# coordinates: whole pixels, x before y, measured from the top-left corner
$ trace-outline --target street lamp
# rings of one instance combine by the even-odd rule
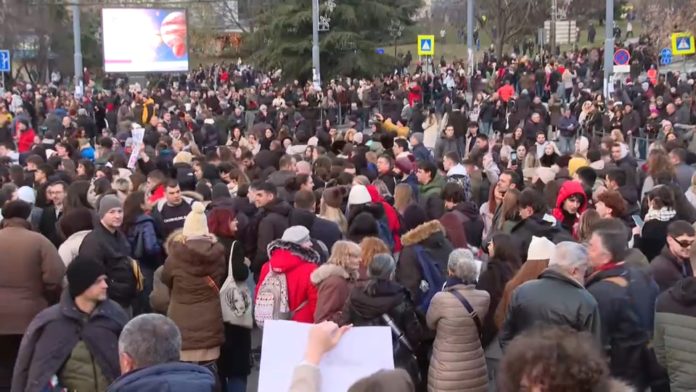
[[[393,38],[394,42],[394,56],[396,59],[397,55],[397,41],[402,35],[404,28],[400,20],[391,20],[388,30],[391,37]]]

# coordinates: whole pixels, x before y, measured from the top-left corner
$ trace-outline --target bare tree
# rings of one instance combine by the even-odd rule
[[[549,18],[550,12],[550,4],[549,0],[489,0],[485,2],[479,2],[480,10],[478,14],[479,25],[490,34],[493,39],[493,43],[497,57],[501,57],[505,46],[518,39],[528,35],[534,34],[537,28],[542,27],[543,21]]]

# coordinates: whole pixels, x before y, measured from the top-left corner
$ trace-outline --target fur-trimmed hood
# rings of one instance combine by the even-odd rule
[[[415,245],[423,242],[435,234],[439,234],[444,238],[446,232],[444,226],[437,220],[431,220],[420,225],[409,231],[400,238],[403,246]]]
[[[268,245],[267,249],[269,260],[274,271],[281,272],[285,272],[304,262],[308,262],[314,264],[319,264],[320,260],[319,254],[313,249],[309,248],[305,248],[295,243],[281,240],[275,240]]]
[[[349,279],[357,279],[357,270],[353,273],[349,273],[346,269],[338,265],[332,264],[324,264],[311,273],[311,282],[317,287],[320,283],[329,278],[335,276],[348,280]]]

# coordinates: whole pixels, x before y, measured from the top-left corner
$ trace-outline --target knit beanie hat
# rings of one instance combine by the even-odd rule
[[[411,204],[405,209],[403,217],[403,228],[405,231],[409,231],[426,222],[427,220],[427,213],[422,207],[417,204]]]
[[[529,246],[527,260],[549,260],[555,251],[555,247],[554,243],[545,237],[541,237],[533,236]]]
[[[369,203],[373,200],[372,199],[365,185],[354,185],[351,189],[348,199],[348,205],[359,205]]]
[[[100,219],[103,219],[106,214],[111,210],[117,208],[122,208],[121,202],[117,196],[113,195],[105,195],[99,200],[98,204],[98,208],[97,212]]]
[[[344,193],[343,188],[339,187],[331,187],[324,190],[322,196],[326,205],[334,208],[341,209],[344,197]]]
[[[296,244],[301,245],[311,242],[310,233],[306,227],[297,225],[299,226],[292,226],[285,230],[282,237],[282,241],[291,242]]]
[[[102,264],[80,256],[79,256],[70,263],[67,269],[66,274],[68,285],[68,290],[70,295],[73,299],[83,293],[96,282],[99,277],[106,274],[105,268]]]
[[[206,217],[204,212],[206,207],[200,202],[194,202],[190,213],[186,216],[183,228],[183,236],[187,239],[205,237],[209,235],[209,231]]]
[[[395,162],[395,165],[398,170],[407,175],[409,175],[413,170],[413,161],[407,156],[402,156],[398,158],[397,158]]]

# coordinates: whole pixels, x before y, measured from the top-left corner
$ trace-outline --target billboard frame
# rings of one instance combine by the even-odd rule
[[[131,74],[135,75],[156,74],[174,74],[189,73],[191,70],[191,54],[189,50],[190,46],[189,19],[189,12],[188,8],[178,7],[160,7],[156,8],[152,7],[151,8],[127,6],[120,7],[116,6],[109,6],[101,9],[102,48],[102,64],[105,74]],[[106,67],[106,59],[104,33],[104,10],[118,10],[120,9],[126,9],[147,10],[154,9],[158,10],[183,11],[186,19],[186,34],[187,66],[186,70],[178,71],[133,71],[111,72],[107,72]]]

